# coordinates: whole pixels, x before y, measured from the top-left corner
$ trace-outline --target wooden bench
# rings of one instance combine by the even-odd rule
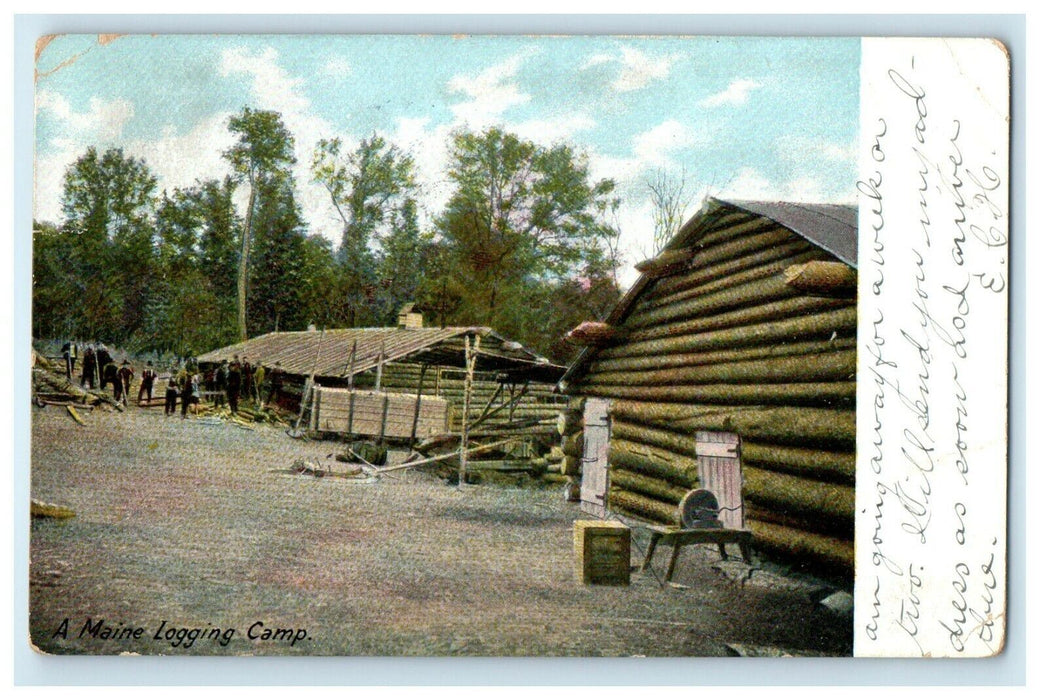
[[[649,568],[656,547],[660,545],[672,545],[672,550],[666,574],[666,581],[671,581],[681,547],[698,544],[717,544],[722,559],[727,560],[726,544],[738,544],[745,563],[751,563],[750,547],[752,540],[752,533],[747,530],[719,528],[686,529],[675,527],[649,525],[644,527],[651,535],[641,570],[645,570]]]

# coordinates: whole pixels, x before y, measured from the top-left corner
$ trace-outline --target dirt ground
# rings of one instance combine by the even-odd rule
[[[77,516],[68,520],[34,519],[31,526],[30,637],[39,650],[61,654],[212,654],[245,655],[720,656],[746,654],[850,655],[852,622],[816,603],[828,589],[733,562],[721,566],[715,548],[690,547],[682,552],[672,586],[662,583],[669,550],[658,549],[652,572],[634,571],[629,587],[584,586],[575,581],[572,521],[590,518],[563,500],[559,490],[481,484],[460,489],[424,472],[404,471],[368,483],[286,474],[296,458],[316,459],[339,470],[346,467],[327,458],[337,443],[292,439],[271,426],[248,431],[233,424],[163,416],[162,409],[130,409],[127,413],[85,412],[81,427],[59,406],[32,412],[32,497],[73,507]],[[634,529],[633,565],[639,565],[645,541]]]

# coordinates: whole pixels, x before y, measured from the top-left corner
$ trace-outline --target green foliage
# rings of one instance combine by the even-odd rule
[[[342,326],[383,325],[394,321],[398,305],[409,299],[417,283],[418,268],[415,251],[420,240],[417,223],[416,205],[412,198],[415,185],[414,160],[376,134],[362,140],[352,152],[345,153],[341,139],[321,140],[314,149],[312,168],[314,179],[327,189],[333,206],[343,223],[343,236],[337,253],[338,271],[334,288],[337,296],[332,320]]]
[[[602,317],[619,296],[614,274],[619,227],[613,225],[617,205],[610,180],[591,183],[586,160],[567,146],[543,147],[497,129],[453,135],[448,176],[456,191],[431,231],[420,226],[413,159],[377,135],[364,139],[348,154],[338,139],[317,143],[312,165],[313,177],[326,188],[344,226],[339,245],[309,232],[295,198],[293,138],[277,113],[246,109],[229,120],[236,143],[223,153],[234,175],[156,194],[156,179],[143,161],[126,156],[121,149],[89,149],[66,170],[62,223],[33,222],[33,334],[40,337],[103,341],[135,351],[196,355],[251,334],[318,327],[392,325],[401,306],[414,301],[433,324],[488,325],[554,360],[567,361],[574,352],[559,339],[579,321]],[[234,200],[239,184],[248,185],[248,207],[239,215]]]
[[[447,247],[444,264],[458,273],[460,302],[452,315],[458,322],[488,324],[515,338],[528,341],[537,349],[550,350],[560,335],[570,329],[563,318],[548,315],[544,302],[563,290],[572,280],[608,277],[614,265],[605,252],[612,233],[602,214],[612,206],[613,181],[602,180],[591,185],[586,161],[566,145],[545,148],[494,127],[481,133],[459,132],[452,137],[450,176],[457,189],[436,225]]]

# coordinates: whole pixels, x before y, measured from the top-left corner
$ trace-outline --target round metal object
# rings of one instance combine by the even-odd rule
[[[690,529],[713,528],[723,527],[719,520],[719,507],[717,499],[713,493],[704,489],[694,489],[687,493],[680,503],[678,510],[680,523],[682,527]]]

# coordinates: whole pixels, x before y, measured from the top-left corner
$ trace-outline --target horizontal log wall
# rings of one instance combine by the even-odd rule
[[[569,394],[612,399],[609,502],[614,510],[649,521],[675,524],[679,499],[696,484],[695,431],[733,431],[742,437],[743,495],[747,517],[758,547],[799,565],[837,574],[853,570],[855,391],[857,313],[853,295],[820,296],[795,283],[796,265],[826,261],[835,275],[836,260],[795,234],[761,217],[728,215],[695,246],[690,267],[651,282],[617,326],[615,341],[595,353],[584,371],[572,378]]]

